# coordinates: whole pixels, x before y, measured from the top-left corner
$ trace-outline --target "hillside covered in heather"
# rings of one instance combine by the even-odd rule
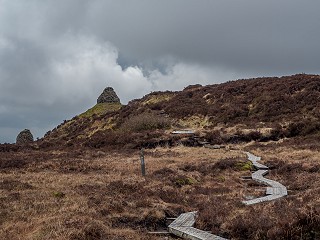
[[[38,149],[47,148],[84,147],[93,148],[132,148],[183,145],[195,145],[183,136],[177,136],[170,133],[174,130],[183,129],[194,129],[204,141],[208,141],[213,144],[236,143],[255,141],[261,142],[276,141],[283,139],[289,139],[297,141],[305,140],[312,142],[319,138],[320,124],[320,76],[316,75],[299,74],[294,76],[260,78],[239,80],[207,86],[195,85],[188,86],[184,90],[175,92],[168,91],[151,93],[140,99],[131,100],[127,105],[122,105],[120,101],[112,102],[98,103],[90,109],[69,120],[65,120],[57,127],[46,133],[44,137],[36,141],[31,147]],[[2,145],[0,151],[6,151],[12,149],[17,149],[22,146]]]
[[[47,134],[39,141],[39,145],[45,147],[82,145],[87,147],[126,146],[130,148],[157,144],[173,144],[177,139],[169,133],[175,129],[197,129],[201,135],[214,143],[248,141],[252,140],[261,141],[275,140],[294,137],[316,136],[320,128],[320,76],[314,75],[299,74],[294,76],[261,78],[232,81],[225,83],[205,86],[197,85],[188,86],[183,91],[171,92],[153,92],[140,99],[133,100],[126,105],[118,103],[99,103],[91,109],[58,126]]]

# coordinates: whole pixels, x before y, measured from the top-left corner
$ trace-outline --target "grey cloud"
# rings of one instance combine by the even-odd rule
[[[119,1],[96,2],[96,11],[89,13],[86,28],[88,32],[98,33],[102,37],[116,43],[122,53],[141,62],[145,59],[153,59],[164,54],[170,54],[184,60],[209,64],[229,66],[244,71],[255,69],[261,70],[269,68],[268,72],[295,71],[296,66],[309,71],[317,70],[317,65],[307,57],[311,54],[319,60],[318,38],[319,34],[317,30],[320,22],[318,11],[320,4],[315,1],[308,2],[294,1],[274,1],[260,2],[248,1],[172,1],[167,4],[162,1],[134,1],[126,2],[127,7],[123,7],[123,2]],[[99,19],[95,23],[94,19]]]
[[[296,0],[266,1],[245,0],[241,1],[212,0],[121,0],[117,1],[109,0],[30,0],[26,1],[10,0],[0,0],[0,141],[14,141],[15,134],[26,127],[33,129],[39,137],[52,127],[94,105],[96,98],[104,88],[109,85],[114,87],[124,103],[154,90],[177,90],[194,83],[210,84],[238,78],[290,74],[302,72],[319,73],[318,64],[320,59],[319,36],[320,15],[318,13],[320,2],[313,0],[305,2]]]

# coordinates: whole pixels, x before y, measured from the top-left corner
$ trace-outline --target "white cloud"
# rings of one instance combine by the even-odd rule
[[[153,88],[156,90],[181,90],[185,87],[192,84],[200,84],[204,85],[224,82],[228,80],[232,80],[237,74],[229,70],[217,67],[208,67],[189,63],[179,62],[174,64],[167,67],[163,73],[157,70],[152,71],[150,74],[149,79],[153,84]]]
[[[116,48],[109,43],[100,42],[95,39],[83,36],[68,36],[53,46],[53,51],[61,52],[52,61],[50,66],[52,73],[50,83],[51,85],[50,90],[55,92],[55,97],[60,100],[63,99],[76,103],[77,101],[86,100],[92,104],[92,100],[96,98],[106,86],[111,86],[115,88],[123,102],[125,103],[135,97],[139,96],[139,92],[147,93],[151,90],[149,80],[144,77],[140,68],[134,66],[123,70],[117,62],[118,56],[118,52]]]
[[[45,46],[37,41],[27,42],[25,46],[20,46],[21,41],[17,39],[2,41],[3,51],[7,51],[8,59],[0,59],[0,61],[9,61],[11,57],[15,55],[19,56],[17,72],[10,72],[7,68],[12,67],[9,63],[0,69],[2,84],[0,91],[1,106],[0,111],[4,114],[6,109],[11,109],[10,114],[1,120],[0,130],[7,133],[14,132],[11,127],[8,131],[8,124],[12,127],[12,123],[5,123],[15,115],[15,123],[19,129],[30,128],[36,133],[35,137],[40,137],[53,125],[57,125],[64,119],[70,118],[84,111],[95,104],[97,98],[105,87],[110,86],[115,89],[124,104],[135,98],[139,98],[152,91],[165,90],[179,90],[190,84],[200,83],[207,84],[232,79],[232,74],[218,68],[214,69],[196,64],[186,63],[179,61],[160,61],[164,71],[143,69],[137,66],[130,66],[124,69],[118,64],[118,49],[109,42],[104,42],[93,37],[69,32],[53,40],[47,40]],[[149,72],[145,76],[143,72]]]

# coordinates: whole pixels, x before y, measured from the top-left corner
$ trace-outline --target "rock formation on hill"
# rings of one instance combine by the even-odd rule
[[[26,130],[21,131],[18,135],[16,139],[16,144],[22,145],[25,144],[32,143],[34,140],[33,136],[30,130],[28,129],[24,129]]]
[[[119,98],[112,87],[109,87],[105,88],[102,94],[98,97],[97,102],[98,103],[120,103],[120,99]]]

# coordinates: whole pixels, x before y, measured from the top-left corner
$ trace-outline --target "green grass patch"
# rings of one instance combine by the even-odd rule
[[[65,195],[65,193],[59,191],[55,191],[54,193],[53,191],[53,196],[56,198],[63,198]]]
[[[192,185],[196,183],[196,180],[192,178],[188,177],[180,177],[182,178],[178,178],[175,180],[175,184],[179,187],[181,187],[187,185]]]
[[[148,99],[143,102],[143,105],[150,104],[154,104],[165,101],[169,101],[173,96],[173,95],[166,94],[163,94],[159,95],[151,95]]]
[[[239,162],[235,164],[235,166],[236,170],[241,171],[250,171],[254,170],[254,169],[253,165],[251,161],[247,161],[245,162]]]
[[[226,180],[227,179],[223,176],[218,176],[217,179],[219,182],[225,182]]]
[[[108,112],[111,112],[119,110],[122,106],[120,103],[101,103],[97,104],[93,107],[89,109],[85,112],[79,115],[79,117],[87,118],[91,117],[95,114],[96,115],[100,115],[104,114]]]

